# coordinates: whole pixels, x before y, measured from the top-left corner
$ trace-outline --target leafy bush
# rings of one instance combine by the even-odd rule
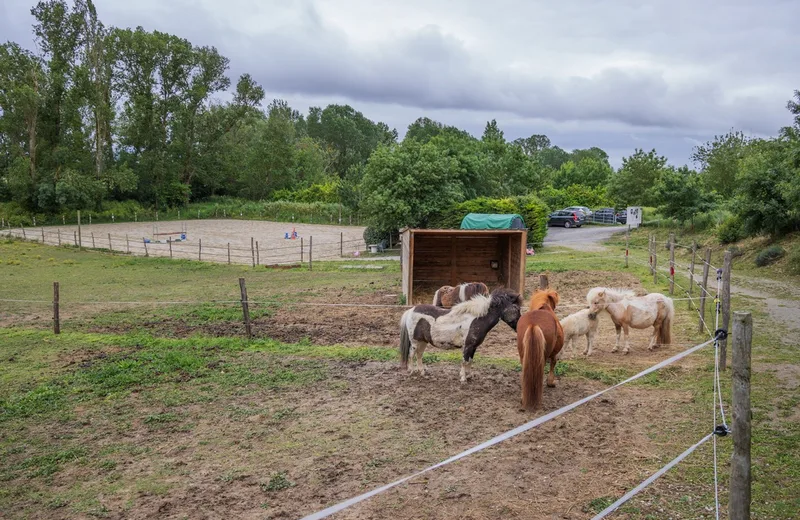
[[[321,184],[314,184],[306,188],[298,190],[281,189],[273,193],[273,200],[278,201],[285,201],[311,203],[318,202],[336,204],[339,200],[339,190],[340,184],[337,180]]]
[[[459,228],[462,220],[468,213],[518,214],[522,216],[528,231],[527,242],[536,246],[540,246],[547,232],[547,219],[550,209],[541,199],[534,195],[528,195],[509,198],[495,199],[484,197],[473,199],[457,204],[444,210],[429,220],[429,228],[455,229]]]
[[[613,203],[606,193],[605,187],[601,186],[593,188],[583,185],[572,185],[563,189],[557,189],[549,186],[540,190],[537,194],[542,201],[548,205],[551,209],[555,210],[575,205],[585,206],[590,208],[609,207],[614,207]]]
[[[384,239],[388,241],[389,236],[389,232],[383,231],[378,230],[373,227],[368,227],[364,230],[363,237],[366,244],[378,244]]]
[[[745,252],[744,250],[737,246],[734,245],[730,247],[729,246],[728,250],[731,254],[732,259],[733,258],[737,258],[742,256],[746,253]]]
[[[781,246],[777,245],[773,245],[761,251],[756,257],[755,262],[757,266],[762,267],[773,263],[777,260],[784,256],[785,250]]]
[[[717,237],[722,244],[729,244],[741,240],[744,236],[741,220],[737,216],[732,216],[727,219],[718,226],[716,233]]]

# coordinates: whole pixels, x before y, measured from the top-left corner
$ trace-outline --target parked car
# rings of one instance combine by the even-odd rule
[[[623,210],[621,211],[616,213],[617,221],[622,224],[626,224],[627,222],[627,211]]]
[[[587,218],[592,216],[593,212],[587,207],[581,206],[572,206],[570,207],[564,208],[564,210],[571,211],[582,211],[585,215]]]
[[[560,210],[552,213],[548,216],[548,226],[562,226],[566,228],[575,227],[579,227],[585,223],[586,217],[581,210]]]

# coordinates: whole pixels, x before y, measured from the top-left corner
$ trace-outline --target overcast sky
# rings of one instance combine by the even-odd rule
[[[279,96],[301,111],[331,103],[348,103],[373,120],[383,120],[403,135],[409,123],[423,115],[480,135],[487,120],[496,118],[507,139],[543,132],[564,149],[600,146],[608,152],[615,167],[636,148],[655,149],[677,165],[688,163],[692,147],[734,127],[751,135],[770,136],[792,121],[785,105],[800,84],[800,0],[582,0],[544,1],[522,0],[167,0],[95,0],[101,20],[107,25],[163,30],[188,39],[195,45],[214,45],[230,60],[230,76],[234,85],[239,74],[249,72],[266,90],[268,99]],[[0,0],[0,40],[10,39],[32,47],[30,0]]]

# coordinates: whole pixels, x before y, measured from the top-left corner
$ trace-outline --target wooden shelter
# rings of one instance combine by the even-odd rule
[[[523,294],[524,288],[527,231],[523,229],[406,229],[401,230],[402,251],[401,256],[403,294],[409,304],[430,303],[435,290],[444,285],[454,286],[466,282],[484,282],[491,290],[499,286],[511,288]]]

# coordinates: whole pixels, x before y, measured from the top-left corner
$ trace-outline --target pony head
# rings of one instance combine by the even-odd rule
[[[558,293],[555,290],[549,289],[537,290],[531,298],[528,311],[537,310],[549,305],[552,310],[555,310],[560,300]]]
[[[517,323],[521,315],[522,296],[518,293],[508,288],[501,287],[492,291],[490,296],[491,300],[491,306],[500,311],[500,316],[503,321],[509,325],[512,329],[516,331]]]
[[[587,294],[587,303],[588,301],[590,311],[595,314],[605,309],[608,304],[618,302],[628,298],[635,297],[635,293],[630,290],[621,290],[604,287],[594,287]]]

